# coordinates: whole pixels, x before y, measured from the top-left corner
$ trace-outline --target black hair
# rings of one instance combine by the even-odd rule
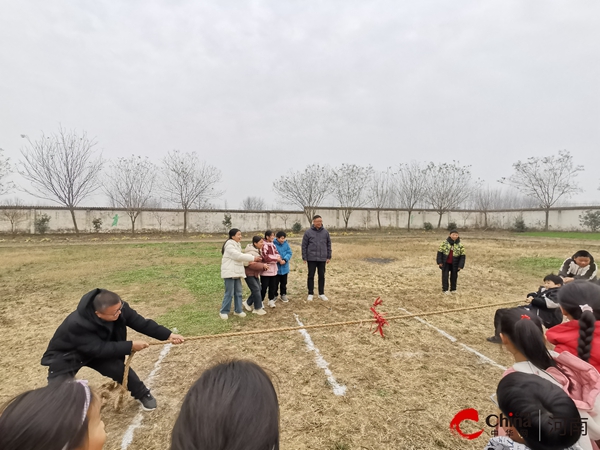
[[[273,231],[271,230],[266,230],[264,234],[265,239],[272,235],[273,235]]]
[[[552,274],[548,274],[550,275],[546,275],[543,280],[544,282],[549,281],[553,282],[555,285],[562,286],[564,283],[563,279],[560,276]]]
[[[276,234],[276,238],[285,237],[287,237],[287,234],[283,231],[278,231]]]
[[[449,235],[450,235],[454,233],[459,234],[458,230],[454,229],[449,231]]]
[[[573,259],[580,257],[589,258],[593,261],[593,257],[592,256],[588,251],[584,250],[579,250],[572,256],[572,260]]]
[[[225,241],[222,247],[221,253],[224,254],[224,250],[225,246],[229,240],[231,240],[237,233],[242,231],[236,228],[233,228],[229,230],[228,235],[229,236],[227,240],[228,241]]]
[[[44,387],[22,393],[5,404],[0,410],[0,449],[7,450],[41,449],[50,450],[71,450],[81,447],[87,439],[88,433],[88,420],[87,416],[81,420],[86,401],[86,392],[84,386],[72,380],[56,382]],[[98,401],[93,395],[90,403]]]
[[[500,333],[507,337],[519,352],[521,352],[531,363],[540,369],[545,370],[550,367],[556,367],[556,364],[546,348],[541,320],[537,316],[522,308],[512,308],[505,311],[500,320]],[[524,315],[529,318],[523,318]]]
[[[208,449],[231,450],[279,450],[279,409],[276,391],[269,377],[263,369],[253,362],[244,360],[233,360],[228,362],[220,363],[205,371],[189,390],[185,397],[178,417],[173,428],[171,440],[171,450],[201,450]]]
[[[497,389],[498,404],[503,414],[517,430],[529,448],[533,450],[563,450],[573,445],[580,439],[582,431],[582,421],[578,410],[572,399],[559,387],[547,380],[533,374],[516,372],[506,375],[499,383]],[[556,421],[560,420],[559,426]]]
[[[113,292],[109,291],[105,289],[100,289],[100,291],[95,297],[92,302],[95,311],[101,312],[112,306],[118,304],[122,301],[119,295]]]
[[[586,280],[575,280],[562,287],[558,292],[558,301],[563,310],[579,322],[578,356],[585,361],[589,360],[596,324],[596,320],[600,320],[600,286]],[[585,305],[591,307],[593,311],[583,311],[581,307]]]
[[[258,243],[262,240],[263,240],[263,237],[256,235],[254,237],[253,235],[252,242],[253,244],[257,244]]]
[[[312,219],[313,221],[317,219],[318,218],[323,218],[319,215],[314,215]]]

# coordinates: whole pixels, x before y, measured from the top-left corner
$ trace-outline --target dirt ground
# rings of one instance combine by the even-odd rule
[[[171,348],[154,379],[152,389],[159,404],[157,411],[145,413],[128,449],[139,450],[168,449],[170,432],[185,393],[206,366],[225,358],[250,358],[271,372],[281,402],[281,449],[481,449],[491,434],[483,418],[497,411],[490,398],[503,371],[463,348],[463,343],[505,367],[512,363],[509,355],[499,346],[484,341],[492,332],[493,308],[426,317],[427,322],[458,339],[453,343],[434,329],[412,318],[391,322],[384,340],[366,326],[352,326],[308,331],[339,384],[347,386],[346,396],[336,396],[299,332],[291,332],[193,342]],[[414,313],[523,300],[526,293],[535,290],[549,270],[526,263],[547,258],[566,258],[581,247],[598,254],[598,243],[463,233],[467,254],[467,267],[460,272],[457,295],[441,295],[440,271],[435,264],[435,252],[443,236],[415,232],[410,235],[380,236],[371,239],[333,238],[334,257],[327,269],[326,293],[331,301],[306,302],[305,279],[307,271],[299,259],[299,247],[294,240],[288,304],[277,303],[276,308],[257,320],[237,320],[233,331],[297,325],[294,313],[307,325],[370,318],[369,307],[377,296],[385,301],[379,310],[391,316],[401,314],[400,307]],[[141,283],[106,284],[114,273],[132,267],[147,267],[162,261],[150,256],[144,243],[106,243],[63,247],[51,244],[35,246],[25,244],[0,247],[0,325],[3,332],[0,360],[3,382],[0,386],[0,403],[23,391],[44,385],[46,370],[38,363],[56,327],[74,308],[82,294],[99,285],[119,292],[123,298],[138,297],[146,299],[134,307],[146,317],[157,317],[171,308],[194,301],[191,292],[178,288],[157,292]],[[128,398],[123,411],[117,413],[109,402],[102,410],[109,437],[105,449],[120,449],[123,435],[140,409],[134,401]],[[454,415],[463,408],[476,408],[480,415],[479,424],[464,424],[465,432],[486,429],[480,438],[470,441],[452,435],[448,427]],[[135,356],[132,366],[144,380],[153,369],[163,346],[155,346]],[[108,380],[85,368],[77,376],[88,379],[96,389]],[[223,297],[214,295],[215,316]]]

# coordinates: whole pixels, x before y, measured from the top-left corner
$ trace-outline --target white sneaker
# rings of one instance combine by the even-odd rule
[[[226,320],[228,320],[228,315],[226,314],[220,313],[219,315],[221,319]]]
[[[287,296],[288,295],[282,295],[281,297],[281,301],[285,303],[289,302],[289,300]]]
[[[253,309],[253,307],[247,304],[247,300],[246,300],[242,302],[242,304],[244,308],[245,309],[249,312],[251,312]]]
[[[324,301],[328,301],[329,299],[323,294],[324,295],[319,295],[319,298]]]
[[[313,295],[308,295],[307,300],[308,301],[313,301]]]
[[[246,317],[246,313],[242,311],[243,312],[238,313],[234,312],[234,315],[240,317]]]
[[[265,315],[267,314],[264,308],[260,308],[262,309],[255,309],[251,312],[254,314],[261,315]]]
[[[443,291],[444,295],[450,295],[450,291],[444,291],[444,293]]]
[[[268,306],[275,309],[276,305],[274,298],[273,300],[269,300],[268,302]]]

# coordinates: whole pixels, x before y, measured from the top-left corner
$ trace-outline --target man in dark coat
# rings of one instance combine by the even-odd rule
[[[330,262],[332,255],[330,234],[323,226],[323,221],[320,215],[313,216],[313,226],[305,232],[302,241],[302,259],[308,266],[308,277],[307,281],[308,295],[307,300],[312,302],[314,293],[314,280],[315,272],[318,272],[318,286],[319,298],[324,301],[328,300],[324,293],[326,264]]]
[[[116,294],[104,289],[94,289],[82,297],[76,310],[67,317],[55,332],[41,361],[42,365],[49,366],[48,379],[50,383],[75,376],[84,365],[120,383],[123,381],[125,356],[148,347],[148,343],[141,341],[127,341],[127,327],[161,341],[169,340],[176,345],[184,341],[183,337],[156,323],[141,316]],[[131,368],[128,377],[128,388],[132,396],[141,402],[144,410],[152,410],[156,408],[156,401],[147,388]]]

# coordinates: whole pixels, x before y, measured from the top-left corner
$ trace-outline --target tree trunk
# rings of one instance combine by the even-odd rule
[[[378,208],[377,213],[377,217],[379,230],[381,230],[382,226],[381,228],[380,214],[380,210]]]
[[[442,212],[438,212],[439,216],[438,225],[437,224],[437,229],[440,229],[441,225],[442,218],[444,213]]]
[[[183,234],[186,234],[187,232],[187,209],[184,209],[184,219]]]
[[[549,208],[546,208],[545,211],[545,226],[544,231],[548,231],[549,227]]]
[[[348,224],[351,213],[351,210],[344,210],[343,213],[343,219],[345,223],[345,229],[347,232],[348,226]]]
[[[487,211],[482,212],[484,213],[484,229],[487,229],[488,227],[488,220]]]
[[[411,227],[411,223],[412,209],[409,209],[408,212],[408,218],[407,231],[409,231],[410,233]]]
[[[131,229],[132,235],[135,234],[135,222],[137,217],[135,216],[133,217],[131,217],[132,228]]]
[[[72,218],[75,230],[75,232],[78,236],[79,232],[76,221],[74,210],[73,208],[69,208]]]

